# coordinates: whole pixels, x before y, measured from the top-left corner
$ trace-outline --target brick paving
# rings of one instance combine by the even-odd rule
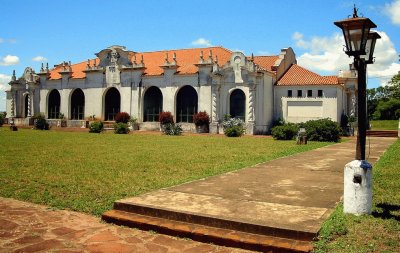
[[[109,253],[118,252],[124,253],[137,252],[169,252],[200,253],[204,252],[227,253],[231,252],[238,253],[244,253],[249,251],[202,243],[186,239],[178,238],[146,231],[103,223],[100,218],[85,214],[76,212],[61,210],[57,210],[44,206],[0,197],[0,252],[55,252],[59,253],[86,252],[105,252]]]

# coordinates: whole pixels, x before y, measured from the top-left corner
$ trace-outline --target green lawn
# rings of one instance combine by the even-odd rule
[[[324,224],[320,232],[315,252],[341,252],[345,253],[352,252],[356,253],[371,252],[400,252],[400,167],[399,163],[400,153],[400,139],[398,139],[384,154],[376,164],[373,169],[373,210],[372,215],[366,215],[358,217],[353,215],[347,215],[343,214],[343,205],[339,205],[330,217]]]
[[[372,120],[373,121],[370,121],[372,131],[373,130],[398,130],[399,122],[398,120]]]
[[[276,158],[328,145],[328,143],[311,142],[307,145],[296,145],[294,141],[275,141],[270,138],[249,137],[235,138],[228,138],[221,136],[167,136],[155,134],[140,134],[118,135],[110,133],[93,134],[79,132],[42,131],[23,129],[13,132],[4,127],[0,129],[0,196],[13,198],[68,209],[90,213],[98,215],[111,208],[114,200],[185,182],[238,169]]]

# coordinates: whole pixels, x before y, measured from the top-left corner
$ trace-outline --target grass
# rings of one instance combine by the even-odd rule
[[[399,121],[397,120],[371,120],[370,123],[372,127],[370,128],[373,130],[398,130],[399,125]]]
[[[280,157],[328,145],[328,143],[311,142],[307,145],[296,145],[294,141],[275,141],[270,138],[244,137],[240,138],[228,138],[220,136],[166,136],[155,134],[142,134],[116,135],[111,133],[91,134],[84,132],[41,131],[22,129],[14,133],[6,128],[0,128],[0,196],[13,198],[47,205],[57,208],[75,210],[98,215],[111,208],[115,200],[136,195],[153,190],[238,169]]]
[[[376,164],[373,169],[373,209],[371,215],[356,216],[352,215],[345,215],[343,212],[343,204],[339,205],[324,224],[321,229],[318,240],[315,244],[316,247],[315,252],[352,252],[356,253],[371,252],[400,252],[400,169],[399,165],[400,149],[400,139],[398,139],[384,154]]]

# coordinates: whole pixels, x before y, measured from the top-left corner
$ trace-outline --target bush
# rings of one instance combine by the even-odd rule
[[[43,113],[38,113],[33,116],[34,124],[34,129],[39,130],[49,130],[49,123],[47,122]]]
[[[172,113],[168,111],[166,112],[161,112],[159,115],[159,121],[161,125],[172,124],[174,123],[172,114],[170,114]]]
[[[241,119],[235,118],[227,118],[230,116],[227,116],[223,122],[222,125],[223,125],[224,133],[227,137],[238,137],[242,136],[245,132],[245,124]]]
[[[306,129],[307,135],[308,140],[313,141],[336,142],[340,141],[340,136],[341,130],[339,124],[329,119],[320,119],[318,120],[312,120],[308,121],[305,123],[300,123],[298,127],[302,127]]]
[[[209,116],[206,111],[202,111],[204,112],[199,112],[194,115],[193,117],[193,121],[196,126],[209,125],[210,121],[210,120]]]
[[[181,135],[183,130],[180,124],[168,123],[167,125],[166,123],[162,129],[163,133],[167,135]]]
[[[279,140],[293,140],[297,135],[299,128],[296,124],[291,123],[287,123],[283,125],[279,125],[272,128],[272,135],[274,139]]]
[[[5,113],[0,113],[0,128],[4,123],[6,115]]]
[[[128,123],[130,119],[130,115],[126,112],[120,112],[115,115],[115,119],[116,123],[123,123],[127,124]]]
[[[89,133],[100,133],[104,130],[104,126],[102,122],[98,121],[94,121],[96,122],[92,122],[89,127]]]
[[[230,127],[224,130],[224,134],[228,137],[239,137],[243,135],[245,131],[245,129],[243,127],[239,126],[233,126],[231,127]]]
[[[114,123],[114,133],[117,134],[128,134],[130,132],[128,124],[126,123],[118,122],[120,123]]]

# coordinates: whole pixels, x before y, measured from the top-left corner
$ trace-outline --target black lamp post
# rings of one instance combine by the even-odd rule
[[[371,28],[376,28],[377,26],[368,18],[358,17],[356,7],[354,7],[353,17],[340,21],[334,22],[335,25],[342,29],[346,44],[346,54],[354,57],[354,65],[358,73],[358,88],[357,92],[358,108],[358,128],[356,152],[356,160],[365,160],[365,150],[367,123],[366,98],[366,70],[367,64],[372,64],[374,60],[373,56],[376,40],[380,38],[378,33],[370,31]]]

